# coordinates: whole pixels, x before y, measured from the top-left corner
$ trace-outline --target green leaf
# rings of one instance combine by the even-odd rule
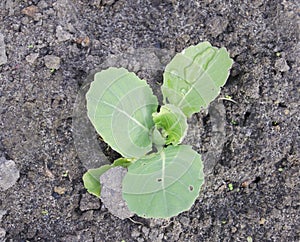
[[[232,66],[233,62],[225,48],[220,48],[212,47],[209,42],[202,42],[195,46],[189,47],[176,55],[166,67],[164,74],[164,82],[162,87],[162,91],[164,99],[164,103],[170,103],[180,108],[187,117],[189,117],[194,113],[199,112],[201,108],[206,108],[218,95],[221,87],[225,84],[229,74],[229,70]]]
[[[118,159],[114,161],[115,162],[111,165],[114,167],[121,166],[125,168],[132,164],[135,160],[136,159],[124,158],[122,157]]]
[[[100,176],[104,174],[105,172],[114,167],[121,166],[125,168],[132,164],[134,161],[134,159],[123,158],[119,158],[114,161],[113,164],[107,164],[95,169],[89,169],[83,176],[84,187],[86,188],[89,193],[98,197],[100,197],[101,191]]]
[[[162,106],[159,112],[160,113],[154,113],[152,114],[155,125],[158,130],[161,130],[162,135],[165,139],[166,140],[165,144],[167,145],[171,144],[176,145],[182,142],[183,139],[186,134],[187,128],[188,127],[187,123],[187,119],[185,115],[179,108],[175,106],[170,104],[165,104],[167,105]]]
[[[100,177],[103,174],[113,166],[110,165],[104,165],[100,167],[95,169],[89,169],[83,176],[84,187],[86,188],[89,193],[96,196],[96,197],[100,197],[101,190]]]
[[[166,142],[165,139],[157,128],[158,127],[154,127],[153,131],[152,132],[152,141],[153,143],[158,149],[165,145]]]
[[[154,125],[151,114],[157,110],[158,103],[157,99],[153,94],[151,89],[145,81],[140,79],[133,73],[129,72],[123,68],[112,68],[96,73],[94,79],[86,96],[87,102],[88,116],[96,130],[106,143],[108,143],[114,150],[118,152],[124,157],[132,158],[136,157],[140,157],[152,150],[152,144],[150,136],[150,132]]]
[[[189,146],[182,145],[176,146],[169,146],[159,153],[153,154],[138,160],[133,164],[128,167],[128,171],[123,180],[123,197],[127,204],[130,210],[143,217],[152,218],[168,218],[176,215],[183,211],[188,210],[192,205],[198,196],[202,184],[204,180],[203,167],[200,155]]]

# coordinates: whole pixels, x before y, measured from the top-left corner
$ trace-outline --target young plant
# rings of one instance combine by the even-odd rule
[[[163,76],[164,83],[161,88],[163,96],[163,105],[159,108],[157,99],[146,82],[125,69],[112,67],[97,73],[86,96],[87,100],[88,117],[98,133],[109,146],[123,156],[110,165],[105,165],[97,169],[91,169],[83,176],[84,184],[89,192],[99,197],[101,190],[99,177],[110,168],[117,166],[127,167],[128,171],[123,180],[122,187],[123,197],[131,211],[142,217],[167,218],[174,216],[190,208],[198,196],[201,186],[204,182],[203,165],[200,155],[188,145],[182,145],[181,143],[187,131],[187,118],[206,107],[218,96],[220,89],[225,83],[229,75],[229,71],[233,62],[225,48],[212,47],[210,43],[204,42],[195,46],[191,46],[176,55],[166,67]]]

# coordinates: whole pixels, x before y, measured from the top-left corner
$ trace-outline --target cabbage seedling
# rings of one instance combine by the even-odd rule
[[[102,174],[112,167],[119,166],[127,167],[128,171],[122,182],[122,194],[130,210],[140,216],[150,218],[169,218],[189,209],[197,198],[201,187],[204,181],[203,165],[200,154],[193,150],[191,146],[181,144],[188,128],[187,121],[188,117],[206,107],[218,96],[220,89],[225,83],[229,75],[229,71],[233,62],[225,48],[212,47],[210,43],[204,42],[189,47],[176,55],[166,67],[163,76],[163,84],[161,88],[163,96],[163,103],[159,110],[157,97],[153,95],[152,91],[148,84],[133,73],[123,68],[111,67],[96,74],[86,95],[88,117],[98,133],[111,148],[121,154],[123,158],[117,159],[112,165],[105,165],[97,169],[89,169],[83,177],[84,185],[89,192],[99,197],[101,190],[99,178]]]

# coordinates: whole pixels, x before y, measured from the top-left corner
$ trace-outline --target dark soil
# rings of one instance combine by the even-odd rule
[[[7,160],[13,160],[20,171],[20,179],[10,189],[0,192],[0,241],[203,241],[300,241],[299,207],[300,203],[299,160],[300,133],[299,128],[299,5],[296,1],[219,1],[187,1],[167,0],[161,1],[89,0],[5,0],[0,2],[0,32],[4,37],[5,50],[7,58],[0,67],[1,132],[0,137],[1,141],[0,150]],[[214,46],[225,46],[235,62],[229,79],[219,96],[230,96],[238,103],[222,100],[225,107],[225,141],[220,154],[211,171],[206,173],[206,179],[198,199],[190,210],[168,220],[143,219],[136,216],[131,219],[122,220],[112,215],[99,200],[86,193],[81,178],[86,169],[75,147],[72,133],[73,109],[78,92],[91,72],[110,55],[125,52],[129,49],[154,47],[160,49],[166,49],[173,53],[208,39]],[[193,144],[194,148],[204,156],[209,150],[210,138],[212,134],[210,115],[203,112],[191,119],[203,124]]]

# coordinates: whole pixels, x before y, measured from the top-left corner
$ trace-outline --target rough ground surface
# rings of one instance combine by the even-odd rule
[[[1,154],[5,159],[14,161],[20,172],[20,178],[14,186],[0,193],[0,240],[13,241],[242,241],[300,241],[299,214],[299,56],[299,1],[240,1],[236,0],[226,1],[185,1],[167,0],[161,1],[55,0],[5,0],[0,2],[0,52]],[[133,217],[137,223],[128,219],[122,220],[110,214],[99,201],[85,192],[81,178],[86,170],[78,156],[72,134],[72,112],[77,93],[86,77],[107,55],[125,52],[128,48],[155,47],[177,52],[188,46],[207,39],[215,46],[226,46],[235,62],[230,78],[220,96],[230,95],[237,103],[223,101],[226,113],[225,124],[226,140],[212,173],[208,173],[201,194],[191,210],[169,220],[149,220]],[[212,127],[209,115],[202,113],[198,115],[200,126],[194,125],[198,137],[193,145],[196,150],[205,154],[209,148]]]

